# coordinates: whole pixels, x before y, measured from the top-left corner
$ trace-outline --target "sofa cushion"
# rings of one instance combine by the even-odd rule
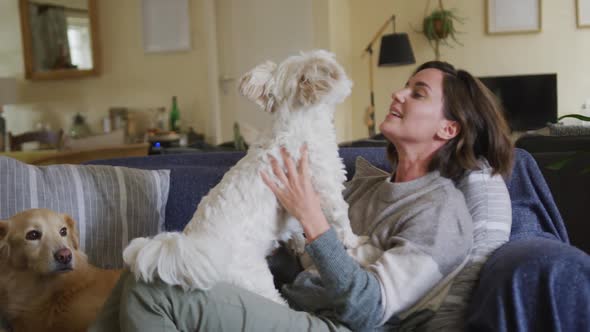
[[[153,155],[142,157],[135,157],[90,161],[85,164],[122,166],[145,169],[170,169],[170,187],[174,189],[170,191],[166,208],[165,225],[165,231],[182,231],[184,227],[191,219],[201,199],[220,181],[227,171],[241,159],[246,154],[243,152],[211,152],[207,153],[197,153],[169,155]]]
[[[90,262],[100,267],[109,268],[123,267],[122,252],[130,240],[137,237],[154,235],[162,230],[169,189],[169,170],[145,170],[107,166],[59,165],[38,167],[22,163],[16,160],[0,156],[0,218],[5,219],[21,211],[32,208],[46,208],[68,214],[76,220],[80,238],[81,249],[87,254]]]

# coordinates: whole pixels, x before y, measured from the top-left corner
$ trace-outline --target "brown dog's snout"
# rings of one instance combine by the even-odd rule
[[[63,248],[54,253],[54,258],[57,262],[65,265],[70,263],[72,259],[72,252],[67,248]]]

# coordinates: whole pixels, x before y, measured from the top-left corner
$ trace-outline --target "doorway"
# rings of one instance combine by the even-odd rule
[[[267,60],[279,62],[288,56],[304,50],[310,50],[314,47],[313,24],[313,0],[217,0],[215,4],[216,15],[219,75],[219,91],[221,134],[223,142],[233,140],[233,126],[235,122],[239,123],[243,133],[251,128],[255,131],[259,131],[270,124],[270,115],[258,108],[255,104],[239,94],[237,90],[237,85],[241,76],[256,65]]]

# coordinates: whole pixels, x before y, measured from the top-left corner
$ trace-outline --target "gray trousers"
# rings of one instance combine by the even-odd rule
[[[225,283],[221,283],[206,291],[200,290],[185,292],[180,288],[167,285],[160,281],[149,284],[137,282],[131,272],[125,271],[89,331],[93,332],[140,331],[144,332],[181,331],[351,331],[337,322],[305,312],[295,310],[278,304],[251,292]]]

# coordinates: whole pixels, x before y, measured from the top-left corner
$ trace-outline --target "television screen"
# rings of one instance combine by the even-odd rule
[[[509,125],[513,131],[522,131],[538,129],[546,126],[548,122],[556,122],[557,118],[557,74],[536,74],[532,75],[502,76],[486,77],[479,78],[500,100],[504,108]]]

